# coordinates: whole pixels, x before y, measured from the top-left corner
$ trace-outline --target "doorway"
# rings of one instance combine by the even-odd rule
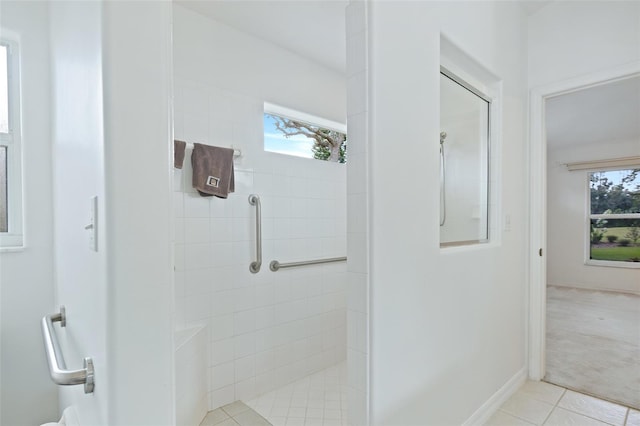
[[[605,172],[617,170],[621,176],[626,169],[632,175],[639,159],[637,120],[631,120],[631,126],[626,124],[625,114],[633,114],[632,108],[637,108],[640,65],[628,66],[538,89],[532,91],[531,142],[531,266],[529,355],[530,379],[544,380],[630,406],[640,404],[625,394],[638,395],[640,380],[629,373],[640,370],[636,356],[624,356],[625,352],[637,353],[640,333],[640,302],[637,263],[622,260],[598,259],[604,252],[623,251],[617,240],[625,240],[636,219],[632,210],[590,211],[593,192],[602,183],[625,192],[626,183],[612,181]],[[628,220],[628,228],[615,221],[610,222],[611,238],[603,237],[605,244],[593,245],[594,227],[597,234],[605,228],[603,222],[613,217],[601,214],[627,214],[613,218]],[[635,177],[625,178],[635,186]],[[625,96],[633,105],[624,106]],[[620,230],[624,235],[615,235]]]

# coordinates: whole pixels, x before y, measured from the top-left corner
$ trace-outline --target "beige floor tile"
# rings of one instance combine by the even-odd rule
[[[241,401],[236,401],[234,402],[221,407],[221,409],[225,411],[229,416],[233,417],[238,414],[242,412],[246,411],[250,409],[250,407],[245,404]]]
[[[305,419],[303,418],[288,417],[286,421],[286,426],[304,426],[305,424]]]
[[[321,408],[307,408],[306,417],[309,418],[314,418],[321,419],[323,418],[324,410]]]
[[[271,410],[268,418],[275,417],[287,417],[289,408],[285,407],[278,407],[274,406]]]
[[[530,426],[533,424],[523,420],[506,413],[502,411],[497,411],[487,422],[484,426]]]
[[[231,418],[229,418],[217,424],[216,426],[239,426],[238,423]]]
[[[274,426],[286,426],[286,417],[281,417],[275,416],[277,417],[270,417],[269,420],[273,425]]]
[[[565,389],[561,387],[548,383],[540,381],[526,381],[520,391],[535,399],[555,405],[562,396],[565,391]]]
[[[199,426],[210,426],[217,425],[223,421],[228,419],[231,417],[226,413],[222,409],[218,408],[218,409],[208,412],[207,414]]]
[[[507,413],[536,425],[542,425],[544,421],[552,411],[553,405],[545,402],[539,401],[530,397],[524,393],[519,391],[505,402],[501,408],[501,410]]]
[[[583,415],[572,412],[559,407],[556,407],[544,424],[546,426],[608,426],[607,424]]]
[[[241,426],[272,426],[269,422],[253,410],[248,410],[240,413],[232,418]]]
[[[289,407],[288,415],[286,416],[290,417],[305,418],[306,416],[306,408],[302,407],[291,407],[290,409]]]
[[[627,418],[626,422],[626,426],[640,426],[640,411],[630,409]]]
[[[616,426],[623,426],[627,412],[627,408],[613,403],[595,398],[590,396],[567,390],[559,402],[558,406],[566,409],[601,421]]]

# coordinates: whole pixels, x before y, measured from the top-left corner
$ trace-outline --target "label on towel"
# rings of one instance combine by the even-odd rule
[[[207,180],[206,185],[209,186],[217,188],[219,187],[220,180],[221,179],[213,176],[208,176]]]

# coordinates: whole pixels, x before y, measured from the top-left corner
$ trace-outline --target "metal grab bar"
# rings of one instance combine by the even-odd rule
[[[259,273],[262,263],[262,244],[261,221],[261,205],[259,196],[255,194],[251,194],[248,199],[249,203],[256,206],[256,261],[251,262],[249,269],[251,273]]]
[[[336,257],[334,258],[330,258],[314,260],[285,263],[281,263],[275,260],[270,263],[270,270],[274,272],[278,271],[280,269],[311,265],[338,262],[347,261],[347,257]]]
[[[65,306],[60,306],[60,313],[47,315],[43,317],[41,323],[46,355],[49,365],[50,375],[54,383],[61,385],[73,385],[84,384],[84,393],[92,393],[94,389],[94,369],[92,359],[89,357],[84,358],[83,369],[75,370],[67,370],[66,366],[53,326],[53,322],[60,322],[62,327],[66,327],[66,317]]]

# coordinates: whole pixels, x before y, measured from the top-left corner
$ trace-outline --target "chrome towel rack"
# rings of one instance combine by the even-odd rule
[[[281,263],[275,260],[270,263],[270,270],[275,272],[281,269],[303,266],[310,265],[330,263],[337,262],[347,261],[347,257],[337,257],[331,258],[303,261],[286,263]]]
[[[94,368],[92,358],[88,357],[84,357],[83,368],[76,370],[67,370],[66,366],[53,325],[54,322],[60,322],[62,327],[66,327],[66,314],[65,307],[61,305],[59,313],[46,315],[42,319],[41,323],[45,349],[51,377],[54,383],[61,385],[73,385],[84,384],[84,393],[93,393],[94,387]]]
[[[251,273],[259,273],[262,263],[262,244],[261,221],[261,206],[260,197],[255,194],[250,194],[248,200],[250,204],[256,206],[256,260],[251,263],[249,268]]]

